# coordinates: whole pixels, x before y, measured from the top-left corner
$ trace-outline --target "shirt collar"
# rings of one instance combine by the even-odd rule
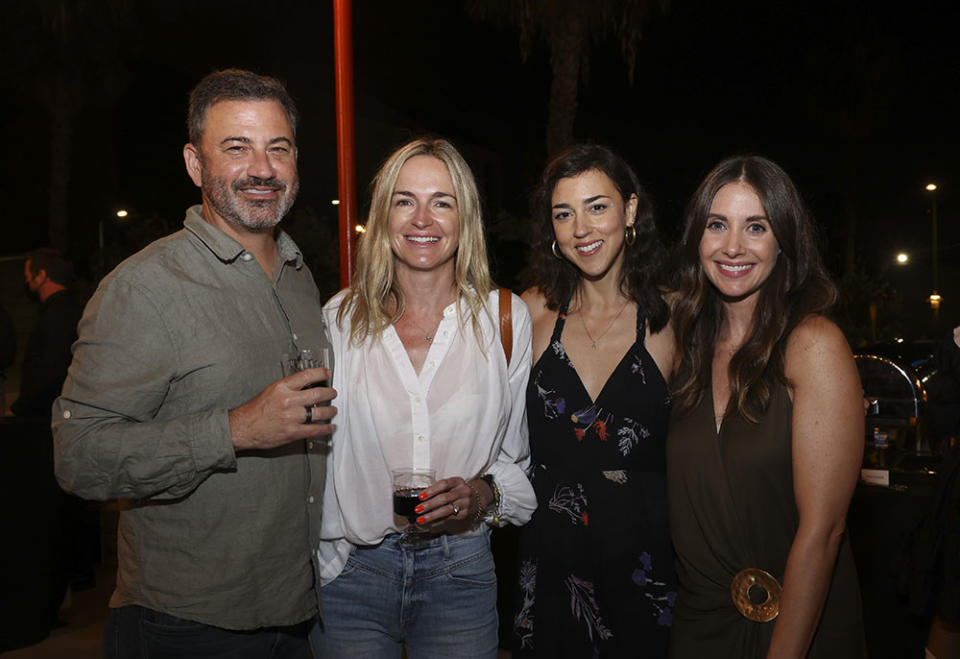
[[[228,263],[232,262],[246,251],[241,244],[205,220],[200,214],[201,206],[195,205],[188,208],[184,222],[185,228],[192,233],[216,256],[223,262]],[[275,237],[281,261],[285,263],[293,262],[295,268],[299,270],[303,263],[302,253],[290,236],[283,231],[278,229]]]
[[[282,261],[286,263],[293,262],[294,269],[300,269],[303,264],[303,255],[299,248],[290,236],[282,230],[278,228],[276,238],[279,254]]]

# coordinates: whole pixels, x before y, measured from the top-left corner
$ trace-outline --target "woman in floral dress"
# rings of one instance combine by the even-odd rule
[[[524,294],[534,322],[534,360],[527,391],[527,409],[532,457],[532,480],[539,504],[531,522],[521,530],[519,574],[513,634],[514,657],[664,657],[676,590],[666,513],[665,444],[670,407],[667,382],[674,354],[668,307],[657,284],[663,257],[648,199],[629,166],[608,148],[581,144],[568,149],[549,164],[534,202],[536,230],[533,287]]]

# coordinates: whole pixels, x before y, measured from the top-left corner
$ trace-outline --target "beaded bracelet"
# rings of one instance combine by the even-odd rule
[[[473,523],[474,527],[478,526],[483,520],[484,510],[482,503],[482,498],[478,490],[468,482],[466,482],[467,487],[471,490],[472,496],[475,500],[477,508]]]
[[[492,474],[486,473],[479,478],[487,483],[491,490],[493,500],[488,508],[489,513],[487,521],[496,526],[500,526],[501,504],[501,493],[494,477]]]

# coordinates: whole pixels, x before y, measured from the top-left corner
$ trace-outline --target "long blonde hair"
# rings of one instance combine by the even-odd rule
[[[451,143],[443,139],[419,138],[400,147],[388,157],[374,178],[370,211],[358,247],[355,277],[338,310],[337,321],[341,326],[349,313],[351,345],[358,347],[371,335],[376,336],[401,317],[405,309],[405,297],[395,278],[395,263],[389,235],[389,216],[392,197],[401,167],[413,157],[423,155],[434,157],[444,163],[450,175],[456,197],[460,226],[459,243],[455,257],[455,283],[457,302],[465,301],[471,313],[474,333],[479,342],[481,337],[479,318],[483,312],[489,314],[486,304],[487,296],[494,287],[489,271],[480,201],[472,172],[464,159]],[[458,321],[462,327],[461,305],[457,304]]]

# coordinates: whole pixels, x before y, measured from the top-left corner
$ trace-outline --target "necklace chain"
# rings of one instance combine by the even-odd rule
[[[620,309],[601,334],[595,338],[593,336],[590,332],[585,321],[584,314],[582,308],[579,311],[581,323],[591,342],[591,348],[596,350],[598,347],[598,343],[610,330],[621,315],[630,301],[626,300]]]
[[[423,340],[427,343],[431,343],[434,338],[435,334],[431,334],[428,332],[424,331],[422,326],[418,323],[414,322],[411,317],[410,322],[419,330],[423,333]]]

